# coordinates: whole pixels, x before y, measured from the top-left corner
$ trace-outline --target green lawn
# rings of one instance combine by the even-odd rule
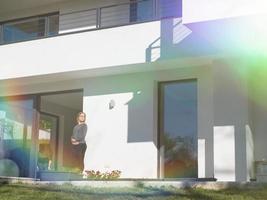
[[[141,187],[120,189],[116,188],[110,189],[98,189],[87,187],[75,187],[67,184],[62,186],[46,186],[15,184],[0,184],[0,200],[32,200],[36,199],[41,200],[53,199],[58,200],[84,200],[82,199],[91,200],[116,200],[114,199],[129,200],[143,199],[150,200],[174,200],[178,199],[185,200],[210,200],[220,200],[225,199],[229,200],[234,199],[242,200],[257,199],[263,200],[267,199],[267,186],[258,187],[253,189],[238,189],[234,188],[217,191],[212,190],[194,189],[188,189],[180,190],[173,188],[151,188]]]

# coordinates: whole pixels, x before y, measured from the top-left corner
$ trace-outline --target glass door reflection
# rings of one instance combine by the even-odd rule
[[[160,106],[159,110],[160,126],[159,128],[160,132],[160,143],[161,155],[163,162],[161,165],[161,173],[164,178],[197,178],[198,174],[197,157],[197,80],[191,80],[190,81],[168,82],[160,84]]]
[[[58,135],[58,117],[54,115],[46,113],[40,112],[39,129],[38,144],[39,150],[38,154],[37,169],[38,171],[47,170],[56,170],[57,168],[57,155]]]
[[[34,130],[33,126],[35,113],[37,112],[33,109],[34,103],[33,99],[25,97],[19,97],[15,98],[1,98],[0,101],[0,176],[27,177],[33,176],[32,168],[30,163],[33,163],[34,157],[32,141],[34,140],[33,134]]]

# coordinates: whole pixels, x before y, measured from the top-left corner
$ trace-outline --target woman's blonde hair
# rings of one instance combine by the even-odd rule
[[[84,114],[84,118],[86,121],[86,114],[83,112],[79,112],[76,116],[76,121],[79,122],[79,116],[82,114]]]

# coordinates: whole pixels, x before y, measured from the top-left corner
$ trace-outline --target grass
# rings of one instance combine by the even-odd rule
[[[82,199],[91,200],[140,200],[144,199],[149,200],[175,200],[177,199],[186,200],[250,200],[257,199],[262,200],[267,199],[267,186],[258,187],[253,189],[249,188],[240,189],[236,188],[226,189],[217,191],[213,190],[195,189],[177,189],[170,187],[154,188],[141,186],[133,188],[104,188],[76,187],[66,184],[61,186],[49,185],[45,186],[41,185],[9,184],[0,184],[0,200],[35,200],[33,199],[44,200],[52,199],[59,200],[84,200]]]

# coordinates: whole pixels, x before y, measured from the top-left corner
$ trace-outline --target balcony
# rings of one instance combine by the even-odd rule
[[[5,26],[11,25],[7,22],[2,24],[2,45],[0,47],[1,60],[0,65],[1,71],[0,76],[0,80],[10,79],[34,76],[64,73],[68,76],[74,71],[93,76],[100,71],[104,73],[109,74],[128,70],[127,65],[131,65],[150,62],[158,59],[160,54],[160,48],[162,37],[169,38],[168,32],[173,31],[173,24],[177,25],[181,22],[180,18],[175,18],[172,6],[169,11],[166,7],[158,8],[155,0],[145,0],[136,2],[120,4],[76,12],[60,13],[54,13],[44,16],[39,16],[39,18],[34,20],[35,28],[17,23],[13,22],[27,37],[21,39],[19,34],[8,38],[11,40],[5,40]],[[141,9],[140,5],[147,6]],[[58,21],[58,30],[56,25]],[[38,25],[45,26],[42,28]],[[146,11],[149,7],[150,11]]]
[[[8,44],[16,42],[38,39],[70,33],[107,28],[152,21],[153,21],[165,18],[176,17],[181,17],[181,11],[179,11],[181,1],[177,0],[144,0],[136,1],[131,0],[128,2],[101,7],[63,13],[57,12],[43,15],[12,20],[0,23],[0,44]]]

